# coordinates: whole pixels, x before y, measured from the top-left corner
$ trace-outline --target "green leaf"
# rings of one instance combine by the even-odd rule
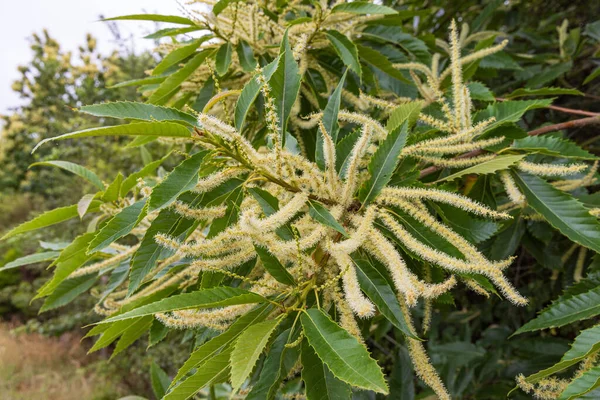
[[[398,163],[399,156],[406,142],[408,131],[408,123],[406,122],[389,133],[385,140],[381,143],[372,157],[368,166],[369,178],[359,191],[358,196],[362,203],[363,207],[367,205],[374,200],[389,181]]]
[[[400,71],[394,68],[392,62],[385,56],[379,52],[369,47],[357,44],[357,48],[361,59],[368,64],[382,71],[388,75],[392,77],[405,83],[412,83],[408,81]]]
[[[169,28],[161,29],[151,34],[144,36],[144,39],[159,39],[165,37],[173,37],[178,35],[196,31],[201,30],[201,28],[194,26],[195,27],[173,28]]]
[[[238,0],[219,0],[213,7],[212,11],[215,16],[216,16],[222,12],[230,3],[240,1]]]
[[[309,214],[313,219],[322,224],[339,232],[346,237],[348,237],[347,233],[343,227],[334,217],[322,203],[313,200],[309,200]]]
[[[202,161],[208,152],[206,151],[200,151],[182,162],[171,171],[158,185],[153,188],[149,203],[149,212],[156,211],[168,206],[176,200],[181,193],[188,191],[194,188],[198,181],[198,174],[202,164]]]
[[[91,257],[87,255],[87,248],[94,235],[93,233],[88,233],[78,237],[62,251],[54,263],[56,266],[52,279],[47,282],[39,290],[35,298],[38,298],[50,295],[58,286],[62,282],[72,273],[90,259]]]
[[[112,102],[83,106],[78,111],[99,117],[106,117],[137,120],[153,122],[157,121],[174,122],[182,122],[189,126],[198,126],[196,118],[192,115],[173,108],[171,108],[136,102],[121,101],[117,102]]]
[[[194,374],[187,379],[171,389],[162,400],[185,400],[191,397],[204,387],[217,383],[225,381],[229,375],[230,365],[230,359],[231,349],[227,349],[219,354],[213,356],[207,360],[198,368]]]
[[[235,126],[237,130],[242,130],[246,116],[261,90],[261,86],[255,77],[247,82],[238,98],[235,109],[234,120]],[[280,56],[262,69],[265,80],[269,81],[277,69],[281,56]]]
[[[74,163],[66,161],[60,161],[48,161],[38,162],[31,164],[29,168],[36,166],[54,166],[73,173],[85,179],[93,184],[100,190],[104,190],[104,185],[99,177],[95,173],[84,167]]]
[[[583,83],[583,85],[585,85],[592,81],[600,76],[600,67],[598,67],[587,76]]]
[[[401,26],[380,26],[370,26],[360,33],[362,36],[368,39],[373,39],[390,43],[400,46],[408,55],[412,59],[427,64],[431,63],[431,55],[427,46],[423,41],[410,34],[404,32]]]
[[[216,54],[215,63],[215,69],[219,76],[222,76],[226,74],[228,70],[231,63],[232,57],[232,47],[230,41],[220,46]]]
[[[343,34],[335,30],[329,30],[325,32],[328,39],[331,43],[334,49],[345,65],[356,73],[361,80],[362,72],[358,56],[358,52],[355,44]]]
[[[106,188],[102,195],[101,199],[105,202],[114,202],[118,200],[120,195],[121,186],[123,181],[123,175],[119,171],[117,175],[111,184]]]
[[[386,125],[387,132],[391,132],[400,127],[404,122],[408,121],[408,129],[412,128],[416,122],[421,111],[424,106],[424,102],[416,100],[411,102],[405,103],[395,108],[391,113]]]
[[[251,373],[258,359],[265,348],[273,332],[280,322],[282,318],[278,318],[258,323],[249,327],[239,335],[235,343],[231,355],[231,373],[232,393],[237,393],[244,382]]]
[[[155,76],[139,79],[134,79],[120,82],[111,86],[107,86],[108,89],[112,89],[126,87],[146,85],[153,85],[162,83],[166,78],[165,74],[161,76]],[[137,89],[141,91],[141,88]]]
[[[123,209],[109,220],[96,235],[89,245],[88,254],[90,254],[102,250],[118,239],[123,237],[130,233],[145,216],[146,212],[145,208],[146,202],[146,198],[145,198]]]
[[[525,138],[518,139],[513,142],[512,148],[517,149],[524,150],[557,157],[590,160],[596,160],[598,157],[581,148],[574,142],[556,137],[550,136],[529,136]]]
[[[525,380],[529,383],[534,384],[547,377],[558,372],[562,371],[567,368],[578,363],[587,357],[593,354],[600,349],[600,325],[596,325],[584,330],[576,337],[569,350],[563,356],[559,362],[551,367],[545,369],[527,377]]]
[[[294,58],[292,50],[289,42],[287,30],[283,38],[280,49],[280,56],[277,69],[269,81],[278,117],[280,138],[282,146],[285,145],[285,133],[287,129],[287,124],[291,111],[292,107],[295,102],[299,92],[301,80],[298,64]]]
[[[485,132],[491,131],[493,129],[504,124],[512,122],[518,122],[527,111],[534,109],[547,107],[551,104],[553,99],[538,99],[540,100],[508,101],[491,104],[485,109],[477,113],[474,119],[474,123],[477,123],[495,116],[495,121],[490,124],[486,129]]]
[[[526,155],[499,155],[492,159],[462,170],[441,179],[435,182],[441,182],[453,180],[464,176],[470,174],[484,175],[507,169],[519,161],[526,157]]]
[[[487,87],[483,84],[479,82],[468,82],[467,86],[469,90],[471,98],[474,100],[478,100],[482,101],[493,102],[496,100],[494,95],[492,91]]]
[[[176,295],[167,298],[135,309],[117,316],[112,317],[99,322],[99,324],[104,324],[138,317],[171,311],[197,308],[201,309],[206,308],[210,308],[223,307],[231,305],[261,303],[265,301],[265,298],[257,294],[239,288],[223,287],[216,287],[214,288]]]
[[[86,194],[81,198],[77,204],[77,211],[80,218],[81,219],[84,217],[88,210],[92,202],[95,198],[97,194]]]
[[[249,72],[253,72],[258,64],[253,52],[252,48],[247,42],[242,39],[240,39],[236,48],[236,49],[240,63],[244,71]]]
[[[28,232],[47,227],[70,219],[78,216],[78,205],[70,205],[72,206],[61,207],[44,213],[27,222],[22,223],[5,234],[0,240],[4,240],[22,233]],[[94,201],[91,206],[91,210],[97,210],[100,204],[100,201]]]
[[[600,365],[593,367],[581,375],[575,378],[559,396],[558,400],[568,400],[575,399],[599,387],[600,387]]]
[[[347,72],[344,72],[336,88],[329,99],[327,104],[323,112],[322,122],[325,129],[332,139],[335,144],[337,141],[339,129],[338,119],[338,115],[341,102],[341,95],[346,78]],[[325,170],[324,143],[323,136],[320,129],[318,128],[315,149],[315,161],[321,170]]]
[[[600,225],[597,219],[591,215],[583,205],[569,194],[559,190],[541,178],[522,172],[514,174],[516,182],[525,196],[529,205],[540,214],[554,227],[571,240],[600,253]]]
[[[104,19],[103,21],[124,20],[137,20],[150,21],[171,23],[189,25],[196,25],[196,22],[187,18],[182,17],[178,16],[173,16],[154,14],[134,14],[128,15]]]
[[[567,62],[564,62],[555,64],[544,69],[540,72],[536,74],[530,79],[527,81],[526,86],[528,88],[534,88],[539,87],[552,82],[561,76],[567,73],[572,70],[573,66],[572,60]]]
[[[151,366],[150,370],[151,384],[152,390],[154,394],[157,399],[162,399],[166,392],[169,386],[170,382],[170,378],[162,368],[153,360]]]
[[[273,310],[271,305],[265,305],[259,307],[240,317],[223,333],[213,338],[193,351],[189,358],[180,369],[170,385],[173,386],[194,368],[197,367],[225,348],[230,346],[246,328],[256,323],[263,321]]]
[[[549,307],[542,312],[534,319],[530,321],[517,330],[514,335],[537,330],[563,326],[573,322],[591,318],[600,314],[600,286],[585,292],[574,295],[561,301],[556,301]]]
[[[123,351],[130,346],[137,340],[147,331],[149,330],[152,324],[154,318],[151,316],[147,316],[141,318],[130,324],[128,328],[124,331],[116,345],[110,359],[111,359]]]
[[[388,381],[390,388],[390,394],[387,400],[415,400],[415,393],[414,372],[412,366],[412,361],[406,347],[400,347],[396,360]]]
[[[332,9],[332,13],[342,12],[360,14],[376,14],[390,15],[398,13],[394,9],[384,6],[367,2],[359,1],[354,1],[354,2],[338,4]]]
[[[10,269],[17,268],[21,266],[52,260],[58,256],[61,252],[53,251],[49,251],[47,252],[37,253],[18,258],[6,264],[0,268],[0,272]]]
[[[90,289],[99,277],[95,274],[91,276],[82,276],[66,280],[60,283],[52,293],[45,299],[44,303],[40,309],[40,313],[63,306],[73,301],[76,297]]]
[[[187,58],[196,52],[196,49],[207,39],[198,39],[200,40],[195,40],[188,44],[184,46],[178,47],[165,56],[152,71],[152,75],[156,76],[166,72],[169,68]]]
[[[166,337],[170,330],[167,326],[164,325],[159,321],[155,319],[153,322],[149,332],[149,339],[148,348],[152,347],[159,343]],[[170,380],[167,383],[167,387],[169,386]]]
[[[247,188],[248,192],[255,198],[261,207],[263,212],[267,217],[273,214],[279,210],[279,203],[277,198],[266,191],[262,189],[253,187],[255,188]],[[294,233],[292,229],[289,224],[285,224],[285,225],[277,229],[276,232],[278,236],[285,240],[294,240]]]
[[[534,89],[528,88],[520,88],[516,90],[505,96],[505,98],[510,99],[527,96],[550,96],[567,95],[571,95],[582,96],[583,93],[575,89],[571,89],[556,87],[547,87],[545,88]]]
[[[293,277],[281,262],[273,255],[266,249],[260,246],[254,245],[255,249],[263,265],[269,274],[279,282],[288,285],[295,285],[296,283]]]
[[[177,88],[204,62],[207,57],[213,53],[213,49],[206,49],[196,54],[180,69],[176,72],[170,75],[151,95],[148,100],[148,103],[160,105],[165,104],[175,93]]]
[[[358,258],[353,255],[352,259],[357,268],[356,269],[360,286],[367,296],[375,305],[380,312],[395,326],[407,336],[418,339],[411,330],[402,311],[396,295],[383,274],[373,265],[367,260]]]
[[[172,154],[169,151],[164,157],[158,160],[152,162],[148,164],[138,171],[133,173],[123,180],[120,191],[120,196],[123,197],[137,184],[138,179],[154,173],[159,166]]]
[[[141,122],[122,125],[93,128],[65,134],[40,141],[34,148],[31,153],[36,151],[40,146],[50,141],[71,139],[84,137],[105,136],[141,136],[164,137],[190,137],[190,131],[185,127],[178,123],[166,122]]]
[[[480,60],[479,67],[482,68],[496,69],[507,70],[514,70],[518,71],[523,69],[521,67],[507,52],[499,52],[495,53],[489,54]]]
[[[359,129],[355,129],[350,133],[345,136],[337,143],[336,148],[336,169],[340,177],[344,179],[346,178],[346,175],[351,153],[353,148],[361,134],[361,132]]]
[[[302,364],[302,380],[304,381],[307,400],[350,400],[352,396],[351,386],[335,377],[329,369],[319,358],[312,347],[311,347],[305,339],[302,343],[302,354],[301,358]]]
[[[371,358],[365,346],[359,343],[357,339],[330,319],[327,315],[320,310],[312,308],[302,314],[301,319],[306,338],[319,357],[327,366],[336,378],[356,387],[381,393],[387,394],[388,390],[384,376],[376,361]]]

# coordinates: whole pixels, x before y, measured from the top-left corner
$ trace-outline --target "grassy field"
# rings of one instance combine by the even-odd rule
[[[23,334],[15,335],[11,333],[7,326],[0,325],[0,391],[2,399],[11,400],[28,400],[32,399],[59,400],[115,399],[120,397],[123,391],[119,384],[107,381],[91,361],[91,357],[85,357],[85,349],[81,346],[79,337],[66,335],[59,338],[48,338],[33,334]]]

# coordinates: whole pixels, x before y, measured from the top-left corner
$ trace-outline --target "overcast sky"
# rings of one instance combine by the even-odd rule
[[[177,0],[0,0],[0,114],[6,114],[9,108],[20,104],[20,99],[10,88],[13,81],[19,77],[17,67],[31,60],[32,55],[27,38],[34,32],[41,32],[42,28],[47,28],[52,37],[56,39],[65,51],[72,50],[75,54],[79,45],[84,43],[86,33],[92,33],[97,39],[99,50],[107,54],[116,46],[110,42],[112,37],[105,23],[97,21],[100,14],[107,17],[145,12],[172,15],[182,15],[181,8]],[[154,27],[153,22],[133,21],[118,21],[119,27],[124,36],[134,35],[136,48],[140,50],[152,47],[153,41],[141,38]]]

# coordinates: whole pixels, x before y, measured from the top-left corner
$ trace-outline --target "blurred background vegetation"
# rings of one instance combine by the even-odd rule
[[[61,159],[85,165],[105,180],[121,171],[126,174],[139,168],[143,159],[162,156],[158,148],[126,148],[121,140],[112,138],[73,141],[56,146],[47,146],[32,155],[31,150],[41,139],[108,123],[74,111],[78,106],[100,102],[120,100],[143,100],[143,96],[131,87],[109,87],[123,81],[142,78],[158,61],[148,52],[137,53],[121,41],[110,55],[99,54],[94,37],[83,38],[79,50],[74,54],[64,51],[48,32],[42,31],[31,37],[32,61],[18,68],[21,76],[11,87],[26,102],[1,118],[4,122],[0,136],[0,233],[46,210],[75,203],[91,188],[60,170],[43,167],[27,168],[37,161]],[[502,253],[519,255],[510,278],[521,293],[533,300],[527,308],[518,308],[498,298],[489,300],[472,294],[457,296],[454,304],[437,303],[428,344],[430,354],[453,396],[460,399],[485,399],[503,397],[514,385],[514,377],[519,373],[530,374],[557,361],[579,330],[592,322],[548,331],[543,342],[536,341],[537,334],[523,335],[507,340],[511,334],[572,282],[577,256],[564,257],[571,243],[536,222],[520,220],[504,226]],[[133,393],[152,397],[148,375],[151,358],[170,374],[183,362],[196,338],[193,332],[170,336],[147,352],[144,344],[138,344],[99,369],[97,359],[108,358],[109,351],[87,358],[77,344],[83,332],[79,327],[95,321],[92,297],[80,297],[67,308],[37,315],[41,302],[30,300],[49,274],[40,265],[0,272],[0,325],[0,390],[12,399],[49,398],[114,398]],[[508,58],[489,57],[482,62],[474,77],[500,94],[522,87],[562,86],[580,89],[584,96],[562,96],[554,105],[600,113],[600,9],[594,1],[552,0],[505,1],[471,0],[464,1],[383,1],[396,9],[423,10],[412,33],[426,41],[445,36],[452,17],[477,28],[504,32],[510,40]],[[0,243],[0,267],[16,258],[36,252],[40,245],[50,248],[61,243],[46,243],[48,238],[70,238],[85,230],[89,219],[47,228],[44,232]],[[580,128],[567,132],[590,150],[599,155],[594,128]],[[556,110],[537,112],[532,127],[569,120],[571,116]],[[383,355],[397,351],[391,338],[382,336],[375,346]],[[7,331],[28,332],[27,345]],[[20,357],[9,351],[16,346],[32,349]],[[59,366],[69,366],[58,375],[49,372]],[[57,381],[66,382],[60,390],[50,384]],[[402,379],[403,371],[398,369],[392,379]],[[596,264],[597,278],[600,283],[600,266]],[[525,246],[515,248],[521,238]],[[585,199],[599,204],[600,199]]]

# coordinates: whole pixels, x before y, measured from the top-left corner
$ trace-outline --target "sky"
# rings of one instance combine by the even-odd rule
[[[20,104],[21,100],[10,88],[13,81],[19,78],[17,67],[31,61],[32,53],[27,39],[33,32],[40,32],[44,28],[48,29],[51,36],[58,41],[63,50],[76,52],[79,45],[85,43],[85,34],[90,33],[97,38],[99,51],[108,54],[116,46],[111,42],[112,36],[105,23],[97,21],[100,14],[106,17],[140,13],[153,13],[171,15],[184,15],[177,0],[0,0],[0,114],[7,114],[10,108]],[[154,30],[154,22],[134,21],[118,21],[118,25],[123,36],[133,36],[136,49],[141,50],[153,47],[153,41],[142,37]]]

